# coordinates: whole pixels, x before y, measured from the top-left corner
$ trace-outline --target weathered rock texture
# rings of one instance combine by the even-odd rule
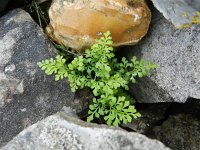
[[[193,24],[200,24],[200,4],[199,0],[152,0],[152,1],[157,9],[169,20],[177,27],[181,28],[184,27],[188,27],[192,25]]]
[[[162,143],[156,140],[152,140],[148,138],[143,135],[136,133],[132,133],[122,130],[115,128],[110,128],[103,126],[92,124],[87,123],[80,120],[67,115],[63,111],[47,118],[31,126],[23,131],[5,146],[0,150],[25,150],[29,149],[34,150],[169,150],[169,148],[165,147]]]
[[[134,1],[126,0],[72,0],[54,0],[50,8],[49,12],[50,20],[50,24],[47,28],[47,32],[52,39],[57,42],[73,48],[73,49],[80,50],[92,45],[99,37],[103,32],[110,31],[113,38],[114,42],[113,46],[128,45],[132,45],[138,42],[147,32],[150,23],[151,15],[149,10],[144,0],[132,0]]]
[[[0,19],[0,146],[6,142],[10,140],[22,130],[31,124],[36,122],[49,115],[56,112],[62,108],[64,104],[70,105],[73,98],[73,93],[71,93],[68,85],[64,82],[55,82],[52,77],[48,77],[41,71],[37,65],[37,63],[43,59],[54,56],[54,49],[50,42],[46,38],[43,32],[25,11],[19,9],[11,12],[5,16]]]
[[[155,12],[154,18],[150,27],[149,33],[143,41],[136,47],[131,47],[127,55],[129,57],[136,55],[143,57],[145,59],[158,65],[156,72],[152,74],[147,77],[140,80],[135,85],[131,85],[131,91],[140,103],[141,102],[151,103],[156,102],[179,102],[183,103],[190,97],[200,99],[200,49],[199,51],[200,43],[200,26],[196,26],[188,29],[177,29],[157,12]]]
[[[167,120],[160,126],[159,126],[154,129],[156,137],[156,138],[160,140],[175,150],[199,150],[200,148],[200,124],[199,119],[191,115],[190,115],[178,114],[180,115],[172,116]]]

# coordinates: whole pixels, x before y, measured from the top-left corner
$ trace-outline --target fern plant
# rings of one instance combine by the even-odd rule
[[[138,113],[133,104],[134,100],[128,95],[126,91],[129,90],[128,83],[130,82],[135,83],[137,78],[141,78],[147,75],[148,72],[157,67],[155,65],[143,60],[138,61],[136,57],[132,58],[130,62],[125,58],[122,58],[121,63],[116,59],[114,54],[114,50],[112,46],[112,39],[109,32],[105,32],[103,37],[100,38],[97,43],[92,46],[91,48],[86,50],[84,55],[78,56],[70,63],[66,65],[66,59],[62,56],[58,55],[55,59],[50,59],[44,60],[38,63],[39,67],[44,70],[47,75],[55,74],[55,80],[59,80],[65,78],[67,78],[70,84],[71,90],[74,92],[80,88],[88,87],[92,90],[95,97],[89,107],[87,121],[90,122],[94,120],[94,118],[100,118],[104,120],[108,125],[112,125],[117,126],[122,123],[126,124],[130,122],[134,119],[140,117],[140,113]]]

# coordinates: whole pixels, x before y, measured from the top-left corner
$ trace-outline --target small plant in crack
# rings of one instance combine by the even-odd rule
[[[89,87],[93,92],[94,98],[92,102],[89,106],[87,121],[90,122],[97,118],[105,121],[108,125],[112,125],[117,126],[122,123],[126,124],[139,117],[140,117],[140,113],[135,109],[134,104],[135,101],[126,93],[129,89],[128,84],[130,82],[135,83],[137,78],[141,78],[147,75],[152,69],[156,68],[156,65],[148,62],[144,60],[139,60],[135,57],[132,58],[130,62],[125,58],[123,57],[119,63],[116,57],[115,59],[114,50],[112,44],[113,42],[109,32],[105,32],[96,44],[92,45],[90,49],[86,49],[84,54],[80,56],[75,57],[69,64],[66,64],[66,60],[63,56],[59,55],[54,59],[53,58],[41,61],[38,64],[41,69],[44,70],[47,75],[55,74],[55,80],[60,80],[64,78],[67,78],[70,84],[71,89],[74,93],[79,88]]]

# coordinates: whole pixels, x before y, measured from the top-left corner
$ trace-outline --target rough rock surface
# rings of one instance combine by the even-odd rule
[[[200,43],[200,26],[194,26],[190,28],[186,29],[177,29],[169,22],[164,18],[156,10],[153,14],[153,19],[148,34],[142,42],[138,46],[126,48],[123,52],[130,58],[134,55],[140,56],[147,60],[154,63],[158,65],[155,73],[153,73],[147,77],[140,80],[135,85],[131,85],[130,89],[133,94],[139,102],[153,103],[156,102],[185,102],[189,97],[192,98],[200,99],[200,49],[199,51]]]
[[[11,12],[0,19],[0,146],[4,144],[10,140],[26,127],[33,123],[37,122],[39,120],[60,110],[65,104],[70,106],[73,98],[74,94],[70,92],[70,89],[67,83],[63,82],[55,82],[52,77],[48,77],[41,71],[37,65],[37,62],[54,55],[54,49],[50,42],[46,38],[43,32],[25,11],[19,9]]]
[[[103,32],[110,31],[114,42],[113,46],[128,45],[132,45],[136,43],[147,33],[149,25],[151,18],[151,14],[144,0],[136,0],[132,1],[128,0],[75,0],[54,0],[50,8],[49,12],[50,20],[50,24],[47,28],[47,32],[51,38],[59,43],[74,48],[72,49],[80,50],[92,45],[99,37]]]
[[[169,20],[177,27],[188,27],[192,25],[190,24],[200,24],[200,4],[199,0],[152,0],[152,1],[157,9]]]
[[[167,120],[160,126],[159,126],[154,129],[156,137],[156,138],[160,140],[170,147],[175,150],[199,150],[200,148],[200,122],[199,118],[197,118],[191,115],[185,114],[178,114],[180,115],[172,116]]]
[[[169,150],[169,148],[165,147],[160,141],[154,140],[148,138],[143,135],[136,133],[132,133],[116,128],[109,128],[105,126],[92,124],[87,123],[75,118],[70,116],[63,112],[61,112],[49,117],[31,126],[23,131],[5,146],[0,150],[25,150],[29,149],[34,150],[91,150]]]

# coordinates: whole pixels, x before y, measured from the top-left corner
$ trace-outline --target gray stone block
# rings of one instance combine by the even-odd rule
[[[200,34],[200,26],[194,26],[190,28],[186,29],[177,29],[157,12],[153,12],[153,19],[148,34],[142,42],[136,47],[132,47],[126,52],[128,57],[132,57],[133,55],[137,55],[158,65],[155,73],[153,73],[147,77],[139,80],[136,85],[131,85],[130,89],[133,94],[139,102],[149,103],[162,102],[178,102],[183,103],[189,98],[193,98],[200,99]]]
[[[31,18],[28,13],[20,9],[17,9],[0,18],[0,146],[11,140],[13,136],[15,136],[26,127],[60,110],[65,105],[71,105],[74,95],[70,90],[69,86],[66,81],[57,82],[51,77],[45,75],[36,64],[38,62],[46,58],[53,57],[55,54],[55,49],[47,39],[42,30]]]
[[[68,116],[64,112],[60,112],[45,119],[31,126],[23,131],[5,146],[0,150],[171,150],[165,146],[159,141],[150,139],[145,136],[138,133],[130,132],[125,131],[118,128],[111,127],[107,127],[103,125],[98,125],[87,123],[75,118]]]
[[[200,9],[200,4],[199,0],[151,0],[156,8],[163,14],[165,18],[172,22],[175,26],[176,27],[187,27],[194,23],[200,24],[200,17],[199,13]]]

